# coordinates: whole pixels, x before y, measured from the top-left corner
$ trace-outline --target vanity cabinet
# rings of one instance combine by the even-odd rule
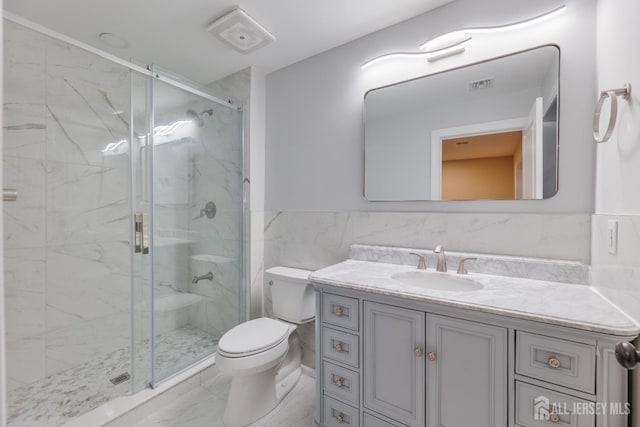
[[[386,427],[541,427],[559,425],[567,427],[629,427],[628,372],[616,364],[613,349],[618,337],[463,309],[452,310],[446,307],[361,291],[316,284],[318,292],[317,346],[317,397],[316,426]]]

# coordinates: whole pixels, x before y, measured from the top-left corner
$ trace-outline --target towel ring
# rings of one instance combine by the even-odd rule
[[[618,111],[617,106],[617,97],[621,95],[625,99],[629,99],[631,92],[631,84],[627,83],[623,88],[602,91],[599,98],[594,115],[593,128],[593,137],[597,143],[602,143],[608,141],[612,134],[616,124]],[[609,97],[611,103],[609,123],[604,135],[600,135],[600,121],[601,111],[605,101]]]

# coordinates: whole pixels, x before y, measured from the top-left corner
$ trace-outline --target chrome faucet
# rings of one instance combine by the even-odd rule
[[[427,268],[426,259],[424,255],[413,252],[410,252],[411,255],[414,255],[418,257],[418,262],[417,269],[422,270],[426,270]]]
[[[437,263],[436,270],[439,272],[447,272],[447,266],[446,257],[444,249],[445,248],[441,245],[437,245],[433,252],[438,255],[437,259]]]
[[[193,281],[192,279],[192,284],[196,284],[201,280],[213,280],[213,276],[214,277],[212,272],[207,273],[207,274],[199,276],[194,276]]]

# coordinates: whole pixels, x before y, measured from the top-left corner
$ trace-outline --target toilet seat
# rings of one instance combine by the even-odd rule
[[[247,357],[259,353],[267,351],[277,346],[287,339],[289,332],[289,325],[283,322],[273,319],[264,317],[239,324],[224,334],[218,344],[218,353],[226,357],[233,358]]]

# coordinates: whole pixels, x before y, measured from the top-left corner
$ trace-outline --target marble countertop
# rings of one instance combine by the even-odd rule
[[[413,300],[530,320],[606,334],[622,336],[632,336],[640,334],[640,326],[624,313],[600,295],[590,286],[568,284],[538,280],[470,273],[466,277],[481,283],[485,287],[479,290],[459,292],[433,290],[416,286],[410,286],[391,278],[392,274],[407,271],[416,271],[416,267],[401,265],[350,259],[312,273],[309,277],[315,283],[330,285],[342,288],[365,291],[377,294],[406,298]],[[435,274],[445,274],[456,275],[452,272],[440,273],[430,270]]]

